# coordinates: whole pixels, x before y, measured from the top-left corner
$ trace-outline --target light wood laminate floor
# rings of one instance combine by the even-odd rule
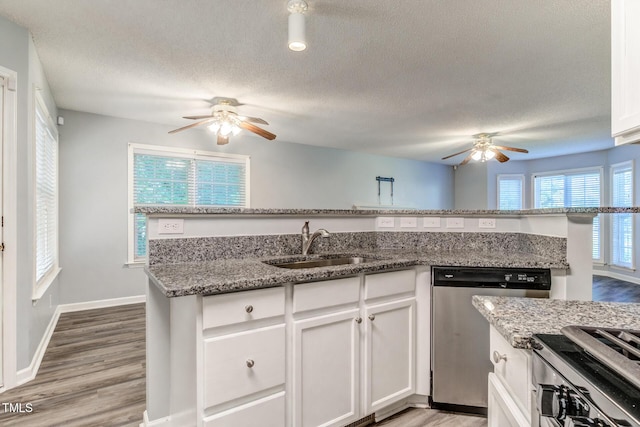
[[[487,427],[487,419],[481,416],[457,414],[433,409],[419,409],[415,408],[406,410],[387,419],[373,425],[376,427],[424,427],[428,426],[449,427]]]

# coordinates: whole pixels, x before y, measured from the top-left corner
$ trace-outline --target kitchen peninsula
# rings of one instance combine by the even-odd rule
[[[430,266],[550,268],[552,272],[551,298],[589,300],[591,268],[590,245],[593,209],[566,209],[533,211],[400,211],[164,208],[135,208],[148,216],[147,366],[148,374],[146,423],[154,425],[189,425],[218,426],[236,424],[251,419],[272,420],[274,426],[316,425],[329,422],[340,426],[368,417],[383,418],[409,405],[425,407],[429,393]],[[362,262],[305,269],[281,268],[274,264],[338,257],[359,258]],[[315,239],[308,256],[302,256],[300,231],[305,221],[310,221],[310,230],[327,229],[330,237]],[[380,333],[395,340],[381,348]],[[325,391],[326,399],[310,399],[310,394]]]

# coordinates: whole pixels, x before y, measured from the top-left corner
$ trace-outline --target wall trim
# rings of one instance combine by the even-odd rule
[[[58,305],[48,325],[29,366],[17,372],[17,381],[16,386],[24,384],[34,379],[36,376],[45,353],[54,331],[61,314],[71,312],[133,304],[142,303],[146,302],[146,295],[137,296],[109,299],[75,303]]]
[[[141,427],[151,427],[158,426],[171,423],[171,417],[169,416],[158,419],[151,421],[149,419],[147,410],[145,410],[143,414],[143,422],[138,426]]]
[[[640,285],[640,278],[624,274],[606,270],[599,270],[593,269],[593,275],[602,276],[620,280]]]

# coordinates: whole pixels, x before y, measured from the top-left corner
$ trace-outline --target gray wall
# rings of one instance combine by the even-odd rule
[[[423,209],[445,209],[453,207],[453,183],[452,168],[442,165],[276,141],[271,142],[254,136],[234,137],[227,146],[218,147],[206,130],[194,130],[172,135],[166,134],[173,127],[73,111],[61,110],[66,125],[60,127],[60,223],[61,255],[60,296],[61,304],[139,295],[144,293],[145,276],[141,269],[129,269],[124,266],[127,259],[127,145],[131,142],[251,155],[251,208],[351,208],[352,204],[377,205],[377,175],[395,177],[395,205],[408,205]],[[389,186],[383,188],[383,202],[388,201]]]
[[[454,189],[455,201],[454,205],[455,209],[487,209],[488,205],[487,194],[488,190],[487,183],[487,168],[488,162],[482,163],[472,162],[460,167],[456,168],[454,173],[455,179]]]
[[[58,282],[54,282],[42,299],[33,305],[31,300],[34,278],[33,264],[34,256],[33,234],[34,214],[33,172],[31,159],[32,151],[32,116],[35,88],[39,89],[48,107],[50,113],[55,117],[57,110],[49,89],[30,35],[27,30],[0,17],[0,65],[18,73],[17,100],[17,187],[17,265],[3,268],[16,268],[17,282],[17,346],[16,350],[18,369],[26,368],[30,363],[49,323],[58,301]]]

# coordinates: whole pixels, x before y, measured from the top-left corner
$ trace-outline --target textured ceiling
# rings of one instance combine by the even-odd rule
[[[308,0],[309,10],[306,16],[308,50],[297,53],[287,50],[287,0],[0,0],[0,14],[30,30],[58,107],[62,108],[179,126],[191,123],[180,116],[208,114],[212,97],[236,97],[242,104],[240,114],[262,117],[271,124],[265,128],[277,134],[279,141],[340,148],[433,161],[471,146],[471,135],[481,132],[500,132],[494,142],[530,149],[530,154],[507,153],[514,159],[537,158],[609,148],[614,145],[610,135],[610,3],[604,0]],[[232,138],[232,143],[259,136],[251,134]],[[463,159],[459,156],[442,163],[454,164]]]

